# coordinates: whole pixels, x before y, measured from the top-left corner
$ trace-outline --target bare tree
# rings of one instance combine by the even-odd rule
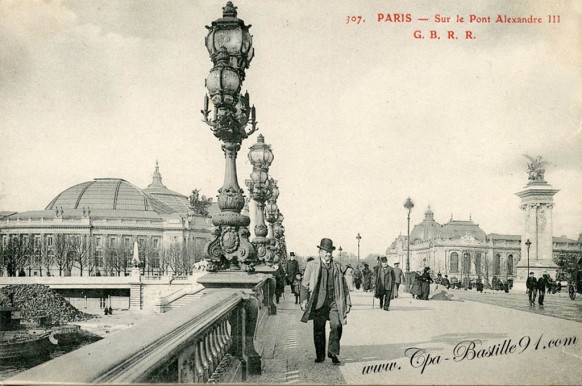
[[[181,245],[176,241],[172,241],[168,248],[164,248],[164,260],[166,261],[167,265],[172,271],[175,274],[182,274],[183,265],[182,256],[183,254]]]
[[[28,237],[21,234],[11,237],[5,250],[5,254],[7,262],[7,266],[8,276],[16,276],[23,272],[23,268],[27,266],[30,255],[30,248],[31,244]]]
[[[153,238],[150,237],[139,243],[139,250],[141,258],[144,264],[143,267],[143,274],[146,274],[146,268],[148,272],[153,272],[154,269],[159,269],[160,263],[160,252],[159,248],[155,244]]]
[[[48,239],[46,236],[41,238],[41,246],[40,244],[41,252],[41,256],[42,264],[46,268],[47,276],[50,275],[50,269],[53,265],[55,261],[55,256],[53,250],[48,243]],[[42,269],[41,271],[41,277],[42,275]]]
[[[69,250],[72,256],[72,265],[78,267],[80,272],[80,276],[83,276],[84,271],[89,266],[93,266],[90,256],[90,239],[85,235],[75,235],[68,238]]]
[[[54,259],[59,269],[59,276],[63,276],[63,272],[68,265],[66,260],[69,258],[68,249],[67,239],[67,235],[63,234],[55,234],[54,237],[53,243]]]

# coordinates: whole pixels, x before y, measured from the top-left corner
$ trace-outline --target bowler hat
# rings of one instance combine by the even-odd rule
[[[319,246],[317,246],[317,248],[322,249],[328,252],[331,252],[336,249],[333,245],[333,241],[331,239],[327,238],[322,238]]]

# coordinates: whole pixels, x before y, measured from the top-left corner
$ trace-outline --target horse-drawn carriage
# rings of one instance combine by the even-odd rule
[[[582,258],[579,256],[560,256],[558,260],[559,260],[560,271],[559,276],[567,281],[568,292],[569,296],[574,301],[577,295],[582,295]]]

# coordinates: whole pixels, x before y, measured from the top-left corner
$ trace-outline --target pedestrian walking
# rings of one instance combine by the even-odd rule
[[[380,308],[389,312],[390,300],[394,297],[395,277],[393,268],[389,266],[385,255],[380,258],[380,263],[375,270],[376,271],[375,292],[375,297],[379,299]]]
[[[448,290],[450,287],[450,282],[448,278],[448,275],[445,274],[445,275],[442,282],[443,286],[445,286]]]
[[[275,291],[276,303],[278,304],[280,300],[281,295],[284,293],[284,289],[286,280],[286,276],[282,266],[279,263],[279,259],[275,257],[273,268],[275,268],[274,276],[275,278]]]
[[[434,282],[430,275],[430,268],[425,266],[423,274],[421,276],[421,299],[425,300],[429,300],[430,288],[430,284]]]
[[[350,264],[347,264],[346,269],[345,267],[344,274],[345,278],[349,291],[352,291],[353,289],[353,269]]]
[[[544,304],[544,300],[546,291],[546,287],[548,283],[548,278],[547,274],[543,274],[538,280],[537,282],[538,298],[538,304],[541,306],[545,305]]]
[[[299,265],[294,252],[290,252],[289,258],[287,262],[286,272],[287,276],[286,279],[287,283],[291,288],[292,292],[293,290],[293,283],[295,279],[296,275],[296,274],[300,272],[299,267]]]
[[[363,290],[364,292],[368,292],[370,290],[372,282],[372,272],[369,268],[369,265],[366,263],[364,263],[364,269],[362,270],[363,284]]]
[[[354,284],[356,288],[356,290],[359,290],[361,286],[362,282],[362,273],[358,266],[356,266],[355,270],[354,268],[353,276]]]
[[[529,299],[529,303],[531,307],[535,302],[536,297],[537,293],[537,280],[535,277],[534,272],[530,272],[530,274],[526,281],[526,286]]]
[[[411,286],[410,293],[412,294],[413,298],[420,299],[422,294],[421,287],[421,276],[420,272],[411,272]]]
[[[294,279],[292,283],[292,291],[295,296],[295,304],[299,304],[299,300],[301,291],[302,280],[303,276],[300,272],[297,272]]]
[[[340,343],[343,327],[347,322],[347,315],[350,311],[351,307],[350,293],[345,279],[342,273],[340,264],[331,259],[335,248],[331,239],[323,238],[318,246],[319,252],[319,258],[307,263],[301,289],[301,309],[305,311],[300,321],[307,323],[309,320],[313,320],[313,335],[316,354],[315,362],[320,363],[325,360],[326,348],[326,338],[325,329],[326,323],[329,319],[330,328],[327,355],[335,365],[341,364],[339,359],[340,351]]]
[[[394,298],[398,298],[399,292],[399,287],[401,283],[405,281],[405,277],[402,271],[399,267],[400,262],[395,262],[394,265],[393,272],[394,270],[395,282],[395,289]]]

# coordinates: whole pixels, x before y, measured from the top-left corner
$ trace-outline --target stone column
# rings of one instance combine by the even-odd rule
[[[521,240],[521,253],[520,259],[516,267],[517,273],[516,283],[519,289],[525,289],[525,283],[528,273],[528,250],[525,243],[529,239],[531,243],[529,251],[529,271],[535,273],[536,279],[545,273],[551,274],[556,270],[557,266],[553,261],[553,240],[552,219],[553,197],[560,190],[552,188],[547,182],[541,180],[531,180],[521,192],[515,193],[521,200],[520,208],[524,211],[524,227]]]

